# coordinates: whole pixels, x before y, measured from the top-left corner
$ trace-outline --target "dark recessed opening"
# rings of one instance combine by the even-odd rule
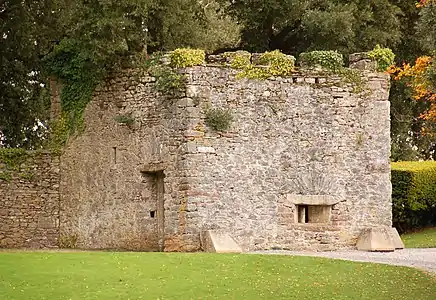
[[[156,211],[152,210],[154,211],[150,211],[150,217],[153,218],[155,217]]]
[[[318,84],[319,84],[319,78],[316,77],[315,79],[315,83]]]
[[[299,205],[298,208],[298,222],[301,223],[307,223],[309,222],[308,211],[308,206],[306,205]]]
[[[116,164],[117,162],[117,147],[113,147],[113,163]]]
[[[292,77],[293,83],[297,83],[298,80],[297,77],[293,77],[293,79]]]

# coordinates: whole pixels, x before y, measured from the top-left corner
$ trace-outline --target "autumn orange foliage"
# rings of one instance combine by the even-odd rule
[[[431,78],[428,76],[428,72],[432,66],[433,63],[436,63],[436,57],[422,56],[417,58],[414,65],[412,66],[408,63],[403,65],[402,67],[392,66],[387,71],[392,75],[394,80],[406,79],[408,85],[412,90],[413,94],[412,95],[413,99],[419,101],[426,101],[430,104],[429,109],[420,116],[422,118],[426,120],[436,122],[436,94],[433,89],[434,83],[431,82]]]
[[[436,0],[420,0],[417,4],[416,2],[416,7],[419,8],[427,5],[431,3],[436,3]]]

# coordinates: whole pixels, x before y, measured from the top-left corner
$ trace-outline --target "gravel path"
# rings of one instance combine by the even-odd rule
[[[408,266],[424,270],[429,272],[436,273],[436,248],[429,248],[425,249],[409,249],[397,250],[394,252],[368,252],[353,250],[329,252],[292,251],[273,250],[253,252],[254,253],[265,254],[288,255],[313,256],[354,261],[379,263],[402,266]]]

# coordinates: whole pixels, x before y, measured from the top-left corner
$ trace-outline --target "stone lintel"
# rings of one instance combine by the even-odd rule
[[[292,194],[288,194],[287,197],[287,201],[289,204],[300,205],[328,205],[330,206],[336,204],[340,202],[337,198],[331,195],[306,195]]]
[[[143,173],[155,173],[160,171],[164,171],[166,168],[166,164],[163,162],[151,162],[153,163],[149,163],[143,166],[140,171]]]

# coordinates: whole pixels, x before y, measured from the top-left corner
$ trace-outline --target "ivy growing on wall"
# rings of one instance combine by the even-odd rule
[[[16,172],[20,170],[20,166],[29,156],[28,152],[23,149],[19,148],[0,148],[0,180],[10,181],[12,178],[12,173]],[[29,173],[27,169],[23,176],[27,175]]]
[[[93,53],[82,47],[76,41],[69,39],[65,39],[58,45],[56,45],[54,49],[44,60],[48,73],[56,77],[63,85],[61,92],[61,104],[63,113],[66,123],[68,133],[71,134],[83,128],[83,113],[92,96],[94,89],[106,73],[106,69],[102,65]]]
[[[178,73],[176,69],[201,65],[205,63],[205,50],[185,48],[181,48],[173,51],[166,57],[159,53],[157,53],[144,62],[143,66],[150,74],[156,78],[154,86],[156,90],[163,93],[172,94],[185,88],[185,75]],[[169,59],[169,61],[165,61]]]

